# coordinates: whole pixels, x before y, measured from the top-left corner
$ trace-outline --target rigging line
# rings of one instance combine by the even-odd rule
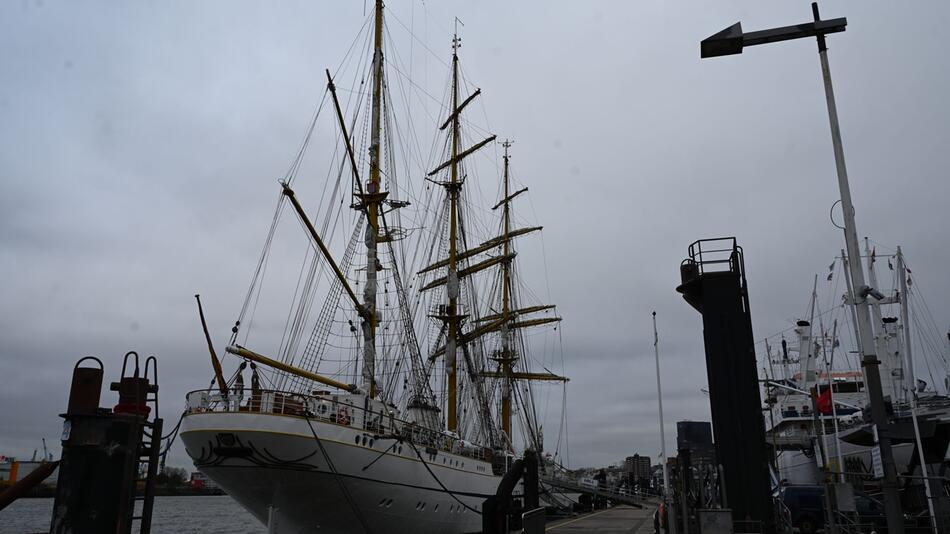
[[[402,281],[400,272],[398,266],[394,260],[393,267],[393,277],[396,288],[400,311],[403,315],[404,326],[406,329],[407,341],[410,345],[410,358],[412,358],[412,363],[411,367],[420,369],[423,364],[421,349],[410,317],[405,314],[408,312],[408,303]],[[388,231],[388,223],[384,214],[381,218],[384,228]],[[395,253],[392,246],[391,240],[388,244],[391,255],[395,258]],[[416,390],[414,393],[426,394],[425,387],[422,391]],[[423,377],[415,376],[414,378],[418,380]],[[418,370],[414,369],[414,373],[418,374]]]
[[[259,304],[264,282],[264,278],[269,264],[270,252],[274,235],[282,213],[284,199],[280,197],[271,226],[250,286],[246,300],[235,326],[245,323],[244,318],[250,298],[254,295],[254,303],[251,309],[250,317],[244,328],[244,343],[246,344],[253,326]],[[237,336],[236,332],[233,337]]]
[[[314,280],[325,275],[325,263],[319,261],[319,257],[315,255],[310,267],[306,280],[303,285],[304,289],[300,294],[301,280],[309,255],[308,248],[294,294],[294,301],[300,296],[296,314],[293,313],[294,305],[290,308],[281,341],[280,347],[281,357],[286,361],[292,361],[291,353],[295,351],[298,346],[305,325],[309,317],[313,304],[312,296],[315,290]],[[319,204],[323,205],[326,198],[328,209],[322,210],[325,214],[321,226],[323,234],[327,236],[327,229],[332,219],[334,231],[330,235],[331,242],[342,215],[342,210],[333,201],[339,191],[342,180],[343,164],[340,164],[333,190],[327,198],[327,188],[324,188]],[[294,173],[298,170],[303,154],[302,149],[295,164]],[[304,147],[308,144],[315,122],[311,126]],[[339,151],[338,144],[334,152],[334,160]],[[281,382],[285,382],[286,376]]]
[[[412,440],[406,440],[416,453],[417,456],[432,477],[444,491],[461,505],[467,509],[475,513],[479,513],[478,510],[461,501],[454,493],[447,488],[429,466]]]
[[[933,375],[932,369],[930,363],[930,359],[924,357],[924,362],[926,366],[928,371],[928,375],[933,383],[936,390],[937,383]],[[915,316],[914,318],[911,319],[917,329],[920,330],[922,326]],[[916,377],[911,377],[910,376],[911,380],[916,380]]]
[[[262,268],[271,245],[277,224],[280,217],[284,196],[282,193],[279,197],[268,233],[263,248],[252,277],[252,282],[245,299],[238,317],[238,321],[243,321],[245,316],[257,281],[261,275]]]
[[[309,417],[304,417],[310,429],[327,464],[338,483],[342,492],[350,505],[364,532],[371,534],[371,531],[366,521],[345,485],[324,446],[322,441],[317,434],[313,426]]]
[[[405,88],[401,77],[396,76],[400,93],[405,111],[411,143],[404,143],[399,146],[402,150],[406,176],[410,176],[413,174],[410,168],[410,161],[414,161],[416,165],[416,172],[424,172],[424,163],[421,152],[418,132],[413,120],[412,107],[410,99],[411,93]],[[414,201],[418,202],[413,185],[413,181],[408,179],[407,188],[407,193]],[[395,135],[397,139],[403,139],[399,134],[397,122]],[[410,61],[409,74],[412,74],[411,54]],[[400,61],[398,54],[396,54],[396,61]],[[428,109],[424,107],[423,109],[428,115]],[[387,93],[389,89],[387,85]]]
[[[337,67],[336,72],[339,72],[348,61],[350,56],[360,39],[363,33],[368,27],[370,21],[374,20],[375,14],[372,14],[364,18],[364,22],[363,24],[351,43],[347,51],[344,55]]]
[[[174,429],[164,436],[160,437],[160,441],[163,440],[169,440],[166,443],[165,449],[158,454],[161,456],[165,456],[169,451],[171,447],[174,443],[181,425],[185,412],[183,411]]]
[[[369,463],[361,468],[361,471],[365,471],[383,457],[399,443],[402,441],[397,438],[388,438],[393,440],[391,445],[383,451],[374,459]],[[384,436],[375,436],[376,440],[384,439]]]
[[[278,351],[282,360],[293,366],[293,359],[288,360],[289,354],[289,350],[285,343],[288,335],[288,331],[291,327],[291,320],[294,315],[294,303],[298,301],[298,295],[301,302],[304,296],[300,296],[300,286],[310,257],[310,253],[314,246],[309,242],[305,250],[305,255],[301,265],[293,295],[293,299],[289,308]],[[298,221],[302,227],[303,225],[302,221]],[[314,257],[318,256],[315,252]]]
[[[393,118],[387,117],[387,124],[391,125],[387,131],[387,135],[390,139],[390,145],[397,147],[393,152],[399,149],[404,161],[404,171],[407,176],[412,176],[413,171],[410,167],[410,161],[414,161],[417,172],[422,173],[424,169],[421,152],[418,148],[418,134],[410,121],[407,130],[410,137],[414,144],[406,143],[396,144],[391,139],[394,133],[396,139],[403,139],[405,136],[400,135],[400,130],[398,122]],[[395,191],[403,193],[415,203],[420,203],[420,199],[412,186],[414,182],[408,179],[405,187],[395,182],[395,177],[392,177]],[[395,168],[395,162],[394,158],[390,165]],[[404,104],[408,106],[408,102],[403,97]],[[411,146],[416,146],[415,152],[411,148]]]
[[[316,124],[325,103],[328,89],[325,89],[315,113],[313,115],[303,141],[290,167],[285,175],[285,179],[289,184],[296,174],[305,153],[309,145]]]
[[[920,314],[923,320],[927,321],[928,323],[926,330],[930,335],[934,335],[935,332],[939,332],[940,330],[935,321],[932,313],[926,300],[923,295],[924,291],[920,290],[920,282],[915,281],[916,290],[910,292],[915,297],[914,300],[918,301],[922,304],[922,310],[924,313]],[[905,268],[907,265],[905,259]],[[919,305],[917,308],[921,309]],[[916,281],[916,276],[914,278]]]
[[[416,41],[438,61],[446,68],[450,68],[450,65],[441,59],[440,55],[436,53],[431,49],[420,39],[415,35],[410,27],[409,27],[397,16],[392,8],[389,9],[389,18],[395,20],[405,29],[415,42]]]
[[[435,102],[441,104],[441,100],[436,97],[414,82],[409,75],[403,72],[397,67],[394,64],[390,63],[390,68],[398,74],[420,92]],[[433,115],[426,109],[426,114],[432,122],[437,122],[440,118]]]

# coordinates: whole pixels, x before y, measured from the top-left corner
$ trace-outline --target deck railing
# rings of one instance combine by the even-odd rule
[[[491,449],[467,443],[443,432],[420,426],[416,423],[396,418],[394,412],[383,409],[368,409],[354,403],[350,395],[334,395],[327,393],[307,394],[276,390],[254,389],[231,389],[226,399],[217,389],[197,390],[186,394],[186,414],[216,412],[220,413],[229,412],[270,414],[301,417],[359,429],[371,434],[376,438],[392,438],[410,442],[419,449],[419,455],[432,457],[438,450],[479,460],[491,462],[493,457]]]

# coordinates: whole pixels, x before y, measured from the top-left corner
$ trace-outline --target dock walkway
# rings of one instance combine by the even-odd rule
[[[619,506],[610,509],[598,511],[573,518],[569,518],[548,524],[545,531],[557,534],[575,534],[586,533],[611,534],[653,534],[653,509],[649,506],[638,508],[627,506]]]

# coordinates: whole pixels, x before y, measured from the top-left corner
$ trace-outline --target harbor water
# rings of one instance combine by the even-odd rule
[[[169,496],[155,498],[152,534],[265,534],[267,529],[239,505],[228,496]],[[21,499],[0,512],[0,534],[19,534],[49,532],[53,498],[40,498],[38,499]]]

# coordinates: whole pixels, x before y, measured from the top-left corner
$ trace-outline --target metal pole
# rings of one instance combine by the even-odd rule
[[[821,418],[817,403],[819,383],[816,379],[816,386],[811,389],[809,396],[811,401],[815,434],[817,454],[820,455],[822,461],[817,466],[822,474],[822,485],[825,491],[825,506],[827,530],[828,534],[837,534],[838,532],[835,516],[837,509],[835,498],[832,495],[832,484],[830,484],[827,476],[828,472],[827,464],[828,460],[828,455],[825,442],[824,424]]]
[[[841,471],[844,469],[839,430],[837,410],[836,408],[837,404],[834,401],[834,391],[833,387],[834,383],[832,375],[834,367],[834,356],[835,342],[837,334],[837,319],[834,320],[832,334],[832,345],[830,357],[830,361],[826,360],[827,366],[826,370],[828,377],[829,388],[831,389],[832,409],[832,416],[834,428],[838,470]],[[839,474],[839,482],[844,482],[844,476]]]
[[[858,320],[854,304],[856,300],[854,286],[851,281],[850,268],[850,261],[845,250],[841,248],[841,256],[844,266],[843,270],[845,277],[848,302],[852,305],[848,306],[851,312],[851,317],[854,330],[855,342],[858,354],[861,354],[862,347],[861,342],[861,338],[858,326]],[[848,362],[847,353],[845,353],[846,362]]]
[[[896,470],[889,432],[889,426],[884,401],[879,370],[879,361],[873,351],[874,344],[864,275],[860,262],[854,260],[861,257],[855,223],[855,214],[850,191],[832,82],[824,35],[820,33],[817,38],[832,139],[845,228],[844,232],[848,256],[851,260],[848,264],[854,288],[854,304],[857,317],[865,379],[871,403],[872,418],[878,430],[879,444],[884,474],[882,486],[888,529],[891,534],[904,534],[903,515],[898,491]],[[812,5],[815,21],[820,20],[816,2]]]
[[[667,515],[669,518],[669,504],[667,501],[669,497],[670,487],[668,460],[666,451],[664,417],[663,412],[660,371],[660,363],[658,345],[658,336],[656,322],[656,312],[653,310],[652,315],[654,335],[654,347],[656,366],[659,419],[661,442],[662,465],[664,484],[664,501],[667,507]],[[676,534],[677,530],[674,521],[668,521],[671,534]]]

